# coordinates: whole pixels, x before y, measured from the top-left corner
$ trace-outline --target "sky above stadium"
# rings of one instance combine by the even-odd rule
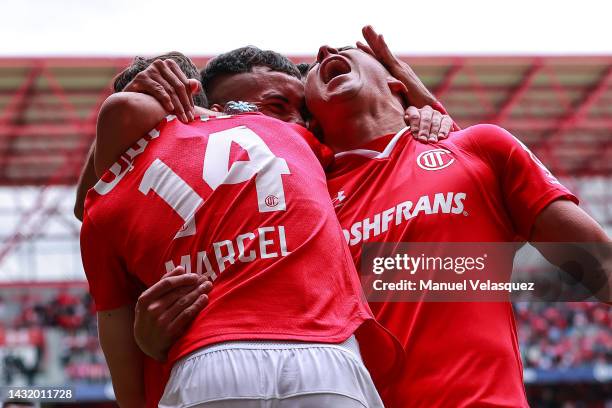
[[[612,54],[612,31],[608,19],[612,12],[612,2],[592,0],[573,1],[517,0],[471,0],[401,1],[379,0],[360,1],[316,0],[295,1],[265,0],[258,1],[236,0],[216,1],[191,0],[0,0],[4,20],[0,27],[0,56],[64,56],[156,54],[171,50],[179,50],[191,55],[211,55],[249,44],[294,55],[313,55],[319,45],[325,43],[336,46],[349,44],[360,38],[360,27],[370,23],[383,34],[395,52],[408,55],[489,54],[551,54],[555,55]]]

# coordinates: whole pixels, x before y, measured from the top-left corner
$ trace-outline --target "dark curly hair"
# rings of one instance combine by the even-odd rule
[[[305,63],[301,63],[297,64],[297,67],[303,79],[307,76],[309,69],[310,71],[311,64],[307,63],[303,62]]]
[[[252,68],[258,66],[263,66],[268,67],[274,71],[285,73],[301,80],[302,76],[297,66],[286,57],[276,52],[269,50],[262,50],[254,46],[247,46],[239,48],[220,55],[210,60],[201,72],[201,82],[205,90],[210,90],[213,83],[218,76],[229,74],[236,74],[240,73],[251,72]]]
[[[132,64],[115,77],[113,85],[114,92],[121,92],[129,82],[131,82],[138,73],[144,70],[152,64],[156,60],[164,60],[171,59],[175,61],[187,78],[200,80],[200,74],[197,68],[189,58],[180,52],[173,51],[168,53],[151,58],[135,57]],[[193,94],[194,104],[201,107],[208,107],[208,101],[205,93],[202,89],[198,94]]]

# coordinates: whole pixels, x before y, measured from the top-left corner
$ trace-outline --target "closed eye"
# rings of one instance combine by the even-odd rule
[[[281,103],[268,103],[270,104],[266,104],[266,107],[271,110],[277,113],[281,113],[285,111],[285,105]]]

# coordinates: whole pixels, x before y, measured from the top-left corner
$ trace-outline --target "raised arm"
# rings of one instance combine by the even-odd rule
[[[98,137],[90,151],[79,181],[74,211],[76,217],[82,221],[84,202],[86,193],[97,181],[96,170],[96,159],[101,167],[114,163],[125,150],[160,121],[166,113],[173,113],[182,121],[186,123],[198,114],[212,114],[200,107],[208,105],[199,81],[199,72],[191,60],[181,53],[173,52],[148,59],[137,57],[134,62],[115,78],[113,88],[118,93],[109,97],[103,106],[98,119]],[[150,95],[159,102],[159,106],[154,104],[151,99],[136,96],[132,92]],[[98,177],[105,169],[98,168]],[[100,133],[108,136],[101,140]],[[103,144],[99,150],[94,146]],[[118,129],[119,133],[108,134]],[[120,134],[126,138],[119,138]]]
[[[88,190],[94,186],[105,170],[118,160],[121,155],[140,138],[153,128],[165,117],[166,113],[160,104],[152,97],[144,94],[129,92],[121,92],[109,96],[102,106],[98,116],[96,138],[89,151],[87,159],[78,182],[74,211],[75,215],[79,220],[83,220],[83,213],[85,198]]]
[[[409,106],[406,111],[405,120],[410,127],[414,138],[425,143],[430,142],[434,143],[441,139],[448,137],[450,131],[460,129],[448,114],[445,108],[429,90],[408,64],[402,61],[392,53],[383,36],[375,31],[373,27],[368,25],[362,28],[362,33],[367,44],[358,41],[356,44],[358,48],[374,57],[388,70],[391,75],[403,83],[406,87]]]
[[[165,110],[157,100],[150,96],[141,93],[121,92],[109,96],[103,104],[98,117],[94,153],[95,174],[99,177],[131,146],[139,139],[156,126],[166,115]]]
[[[376,32],[372,26],[368,25],[362,28],[362,33],[367,43],[367,45],[357,41],[357,47],[364,51],[369,53],[379,60],[392,75],[406,85],[409,97],[410,104],[418,108],[422,108],[426,105],[432,106],[436,110],[442,109],[442,113],[447,113],[442,106],[431,92],[427,88],[409,65],[400,60],[391,52],[382,35]]]

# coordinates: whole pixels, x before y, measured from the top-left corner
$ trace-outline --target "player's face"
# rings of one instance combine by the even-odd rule
[[[223,76],[216,80],[212,89],[208,93],[209,99],[216,104],[223,105],[229,101],[243,101],[252,103],[258,106],[260,112],[264,114],[286,122],[299,124],[305,126],[304,115],[306,111],[304,97],[304,85],[299,79],[281,72],[274,71],[267,67],[259,66],[253,68],[251,72]]]
[[[352,48],[346,48],[336,49],[325,45],[320,47],[316,61],[308,73],[305,84],[306,103],[310,111],[316,118],[333,110],[331,105],[348,103],[353,104],[368,103],[368,96],[376,95],[382,87],[388,86],[386,81],[389,75],[383,66],[374,58],[361,50]]]

